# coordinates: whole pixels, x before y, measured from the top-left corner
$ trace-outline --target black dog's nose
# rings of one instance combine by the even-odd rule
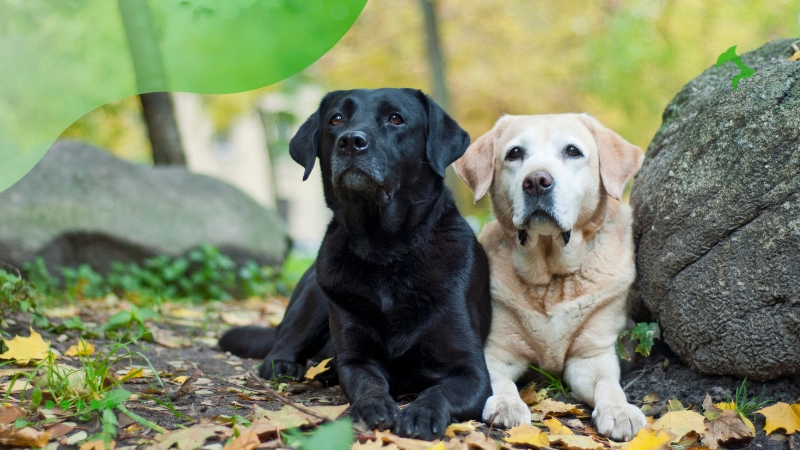
[[[545,194],[552,190],[553,184],[552,176],[548,173],[543,171],[531,172],[526,176],[523,182],[523,190],[528,195],[540,196]]]
[[[344,154],[355,155],[365,152],[368,147],[368,143],[366,134],[360,131],[352,131],[344,133],[338,138],[337,143],[338,150]]]

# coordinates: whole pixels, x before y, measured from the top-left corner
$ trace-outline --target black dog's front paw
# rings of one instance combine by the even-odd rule
[[[396,402],[387,394],[382,396],[364,397],[360,398],[353,403],[350,410],[350,416],[357,422],[362,422],[371,430],[377,428],[381,430],[391,429],[395,422],[395,418],[399,412]]]
[[[443,407],[421,404],[413,402],[402,411],[401,411],[396,421],[393,432],[399,436],[420,439],[428,441],[441,437],[450,421],[449,415]]]
[[[266,360],[258,369],[259,376],[265,379],[292,378],[296,380],[302,380],[306,371],[305,366],[292,361],[282,360]]]

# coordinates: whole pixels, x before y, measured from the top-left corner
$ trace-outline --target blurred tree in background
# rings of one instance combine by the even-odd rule
[[[437,0],[434,5],[444,63],[450,112],[474,138],[487,131],[501,114],[588,112],[635,144],[645,148],[661,123],[661,111],[683,85],[715,62],[718,55],[734,44],[742,54],[776,38],[800,36],[800,0],[773,0],[761,2],[738,0],[597,0],[577,2],[557,2],[542,0]],[[303,79],[333,89],[392,87],[414,87],[433,93],[426,27],[421,2],[371,0],[351,30],[329,53],[302,74]],[[117,148],[118,141],[133,142],[126,131],[98,130],[110,122],[128,123],[126,108],[133,107],[126,99],[123,105],[108,105],[75,124],[65,134],[84,138],[108,148]],[[259,94],[287,83],[247,93],[204,97],[219,125],[247,108],[253,108]],[[463,213],[485,214],[487,203],[471,207],[471,195],[463,185],[456,196]]]

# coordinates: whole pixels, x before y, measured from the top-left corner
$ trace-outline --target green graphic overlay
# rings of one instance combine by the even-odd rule
[[[736,53],[736,46],[732,46],[718,57],[716,67],[731,61],[735,63],[740,70],[740,73],[733,77],[731,81],[731,85],[735,91],[738,90],[738,84],[742,79],[747,78],[755,74],[755,70],[745,65]]]
[[[173,91],[220,94],[246,91],[275,83],[300,71],[324,55],[350,28],[364,7],[365,0],[0,0],[0,106],[0,192],[17,181],[35,165],[62,131],[83,115],[104,104],[121,98],[146,92]]]

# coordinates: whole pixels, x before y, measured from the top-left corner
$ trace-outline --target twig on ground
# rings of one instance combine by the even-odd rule
[[[652,367],[645,367],[638,376],[625,385],[622,389],[623,393],[624,392],[626,391],[636,383],[642,379],[651,368]]]
[[[196,389],[193,385],[197,380],[199,376],[203,374],[201,370],[199,369],[193,364],[194,368],[193,374],[186,380],[182,384],[179,389],[166,393],[171,400],[175,400],[183,396],[193,393]]]
[[[259,378],[252,372],[248,372],[248,375],[259,385],[265,390],[267,394],[279,401],[300,411],[321,420],[322,423],[331,422],[330,418],[321,415],[307,408],[301,406],[297,404],[290,399],[282,395],[267,385],[264,381]]]

